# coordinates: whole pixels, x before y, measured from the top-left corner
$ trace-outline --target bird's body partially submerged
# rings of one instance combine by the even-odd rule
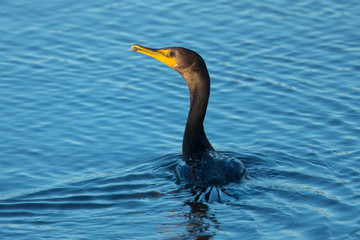
[[[173,47],[157,49],[146,48],[139,45],[132,45],[131,50],[148,55],[164,63],[180,73],[185,80],[188,86],[190,95],[190,108],[184,133],[182,151],[183,149],[183,162],[178,165],[176,169],[176,174],[178,179],[187,185],[205,189],[211,187],[220,187],[232,182],[238,182],[246,176],[245,168],[241,161],[221,155],[215,151],[208,140],[204,130],[203,123],[207,108],[210,91],[210,79],[206,65],[200,55],[193,51],[185,48],[177,47]]]
[[[209,149],[201,154],[198,158],[192,159],[192,158],[185,160],[179,164],[176,168],[176,174],[178,179],[184,183],[189,186],[194,186],[198,187],[203,190],[209,187],[221,187],[228,184],[232,182],[240,182],[244,178],[245,170],[244,165],[238,159],[223,155],[219,153],[212,149],[212,150]]]

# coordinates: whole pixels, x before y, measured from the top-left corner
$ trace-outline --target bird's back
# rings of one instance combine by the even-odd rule
[[[206,189],[209,187],[221,187],[233,182],[237,183],[246,177],[246,171],[244,166],[242,162],[235,158],[226,156],[217,152],[214,150],[208,150],[201,155],[201,159],[188,159],[187,162],[183,161],[176,168],[176,174],[178,179],[186,185],[192,187],[197,187],[201,189]]]

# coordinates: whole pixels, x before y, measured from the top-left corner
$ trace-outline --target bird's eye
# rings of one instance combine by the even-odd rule
[[[169,51],[169,56],[171,57],[175,56],[175,54],[172,50],[170,53]]]

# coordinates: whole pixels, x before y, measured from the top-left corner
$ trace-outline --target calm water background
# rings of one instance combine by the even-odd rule
[[[360,239],[360,106],[360,1],[281,1],[167,1],[86,1],[4,0],[0,8],[0,239],[36,239],[43,238],[76,239],[190,239],[194,238],[235,239]],[[239,157],[248,168],[249,181],[225,188],[231,200],[227,203],[194,204],[192,193],[176,183],[172,170],[180,160],[182,136],[188,109],[188,91],[184,81],[179,74],[160,62],[129,50],[135,42],[149,47],[184,46],[199,52],[207,62],[212,81],[212,89],[205,126],[208,137],[215,148],[227,154]]]

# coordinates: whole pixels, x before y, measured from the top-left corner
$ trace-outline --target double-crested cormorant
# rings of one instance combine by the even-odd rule
[[[183,154],[183,160],[176,168],[176,175],[179,180],[190,186],[198,187],[205,190],[209,187],[220,187],[232,182],[237,182],[246,177],[246,171],[244,165],[238,160],[221,154],[216,152],[211,145],[204,131],[203,122],[205,117],[210,91],[210,77],[205,63],[201,56],[192,50],[180,47],[170,47],[158,49],[147,48],[136,44],[131,47],[131,50],[145,54],[162,62],[178,72],[185,80],[189,89],[190,97],[190,108],[186,124],[183,140],[182,150]]]

